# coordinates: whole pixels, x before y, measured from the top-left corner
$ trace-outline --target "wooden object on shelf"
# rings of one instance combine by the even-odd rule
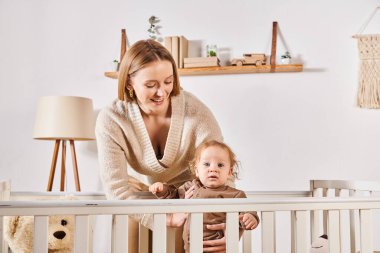
[[[259,54],[249,53],[247,53],[242,55],[245,58],[238,58],[232,59],[231,64],[232,65],[236,66],[251,65],[257,65],[255,66],[265,65],[266,63],[266,58],[265,54]]]
[[[211,75],[230,74],[237,74],[260,73],[269,73],[273,72],[278,73],[289,72],[300,72],[304,69],[302,64],[288,64],[286,65],[276,65],[276,68],[272,71],[270,65],[254,66],[256,65],[236,66],[228,66],[206,67],[192,68],[178,69],[179,76]],[[105,76],[114,79],[118,79],[118,72],[105,72]]]
[[[184,68],[207,67],[220,66],[219,61],[220,60],[216,57],[194,57],[192,58],[184,58]]]
[[[120,64],[127,50],[127,40],[126,31],[127,30],[123,29],[121,31],[121,45],[120,58],[119,62]]]
[[[277,38],[277,34],[278,24],[275,20],[273,23],[272,34],[272,43],[271,52],[270,63],[272,72],[275,72],[276,64],[276,56]]]

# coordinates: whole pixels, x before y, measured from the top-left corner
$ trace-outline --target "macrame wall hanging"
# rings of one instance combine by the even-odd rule
[[[359,107],[363,108],[380,109],[380,34],[362,34],[362,33],[376,13],[380,8],[380,7],[377,7],[367,21],[361,28],[358,33],[359,34],[352,36],[358,40],[358,45],[360,61],[359,83],[357,103]]]

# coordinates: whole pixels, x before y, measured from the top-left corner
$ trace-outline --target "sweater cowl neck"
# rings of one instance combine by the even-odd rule
[[[141,114],[140,108],[135,101],[127,102],[126,104],[129,117],[132,122],[134,128],[143,149],[143,155],[144,159],[149,167],[153,170],[159,173],[164,171],[174,162],[177,155],[178,150],[179,150],[183,127],[185,110],[185,97],[182,90],[179,95],[171,97],[171,107],[172,113],[170,126],[166,144],[162,158],[158,160],[155,153],[146,128],[143,118]]]

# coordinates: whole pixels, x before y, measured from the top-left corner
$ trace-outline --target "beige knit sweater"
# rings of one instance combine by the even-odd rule
[[[156,157],[137,102],[127,102],[116,100],[108,107],[102,110],[99,114],[96,125],[96,135],[100,168],[100,176],[108,199],[130,199],[138,197],[133,193],[140,191],[148,191],[147,185],[159,181],[178,186],[193,178],[189,168],[189,162],[193,157],[195,148],[204,141],[212,139],[222,141],[222,134],[217,122],[209,109],[193,95],[182,90],[180,94],[171,98],[172,113],[171,122],[163,157],[159,161]],[[152,228],[152,215],[140,215],[139,219],[143,225]]]

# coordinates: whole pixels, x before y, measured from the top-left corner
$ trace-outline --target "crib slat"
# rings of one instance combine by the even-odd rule
[[[94,251],[93,248],[93,220],[94,216],[90,215],[89,214],[87,218],[88,220],[87,232],[88,248],[88,252],[91,253]]]
[[[203,213],[192,213],[190,217],[190,253],[194,253],[203,252]]]
[[[296,252],[299,253],[307,253],[310,244],[308,242],[308,228],[307,224],[309,216],[307,211],[296,211]]]
[[[323,214],[321,210],[315,210],[311,211],[311,225],[312,223],[311,237],[312,241],[314,241],[320,236],[323,234],[322,227],[321,223],[322,223],[323,218],[322,214]],[[317,188],[313,190],[313,197],[322,197],[323,195],[323,189],[321,188]]]
[[[154,214],[153,236],[153,253],[166,253],[166,214]]]
[[[238,246],[239,240],[239,221],[238,212],[230,212],[226,214],[227,221],[226,219],[226,252],[229,253],[234,253],[239,252],[239,244]]]
[[[4,216],[0,216],[0,252],[3,253],[8,253],[8,245],[6,241],[5,242],[4,233],[4,228],[3,230],[4,226]]]
[[[361,252],[364,253],[372,253],[373,247],[373,242],[372,217],[372,211],[370,210],[360,210],[360,228],[361,248]]]
[[[75,230],[74,251],[76,253],[84,253],[89,252],[89,245],[90,243],[88,230],[89,226],[89,216],[87,215],[76,215],[76,220],[75,218],[76,226]]]
[[[275,253],[276,251],[276,243],[275,232],[276,234],[275,227],[275,212],[265,211],[262,214],[262,252],[269,253]]]
[[[251,253],[252,251],[252,232],[250,230],[246,230],[245,232],[244,230],[243,239],[243,243],[242,245],[243,249],[243,253]]]
[[[112,253],[123,253],[128,252],[128,215],[113,215],[112,234],[112,243],[111,250],[112,248]]]
[[[33,248],[33,252],[37,252],[46,253],[48,252],[48,216],[35,216],[34,219],[34,229]]]
[[[340,235],[339,230],[340,226],[339,223],[339,210],[328,210],[328,226],[329,252],[334,253],[339,253],[341,248],[340,245]]]
[[[291,235],[291,253],[295,253],[296,252],[296,248],[295,244],[296,240],[296,215],[295,211],[290,211],[290,217]]]
[[[359,251],[360,239],[358,235],[359,231],[359,210],[349,210],[350,222],[350,241],[351,253],[355,253]],[[349,190],[349,196],[351,197],[356,196],[358,195],[358,191],[354,190]]]

